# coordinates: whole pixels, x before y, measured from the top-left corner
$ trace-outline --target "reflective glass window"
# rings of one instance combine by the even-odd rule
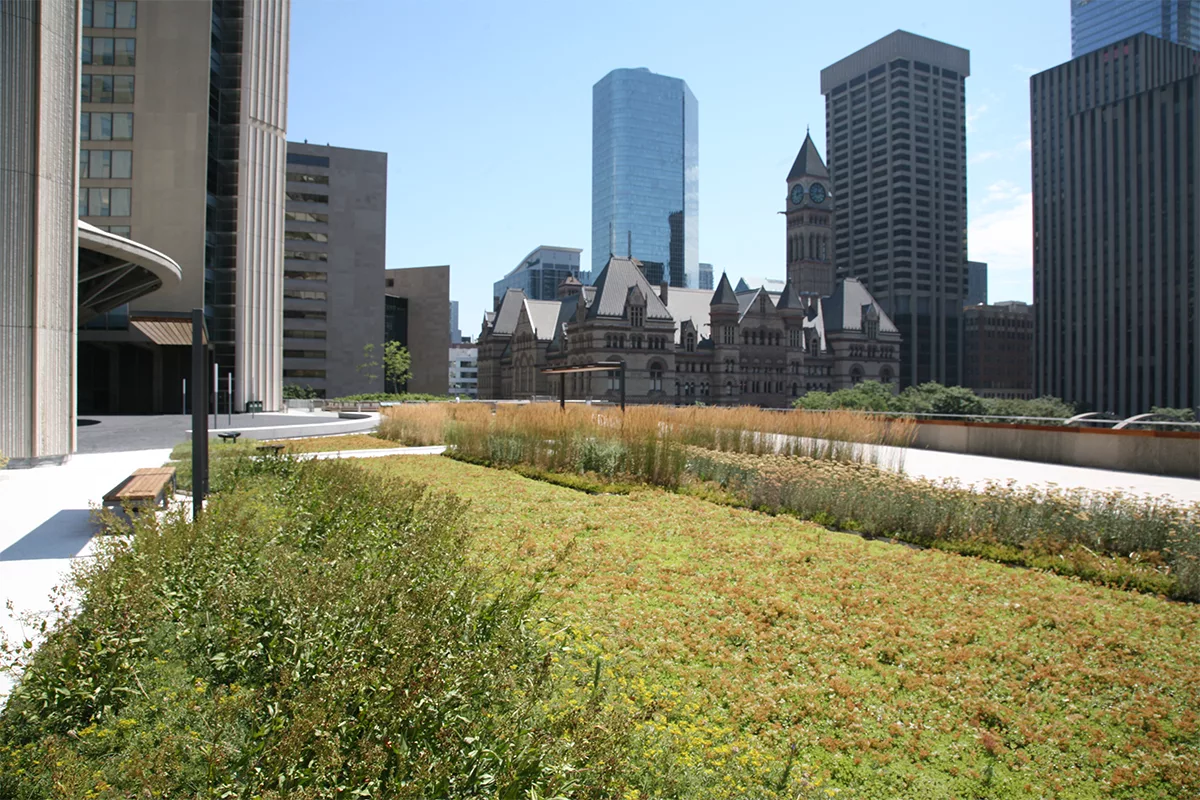
[[[93,112],[89,114],[91,122],[90,131],[90,139],[96,141],[107,141],[113,139],[113,115],[110,113]]]
[[[86,141],[90,139],[90,112],[83,112],[80,116],[80,137],[81,141]]]
[[[82,23],[83,27],[93,27],[93,5],[92,0],[83,0],[82,17]]]
[[[92,37],[85,36],[81,38],[81,62],[84,64],[91,64]]]
[[[92,178],[107,178],[111,177],[111,152],[106,150],[97,150],[91,152],[90,161],[90,167],[87,177]]]
[[[110,152],[112,157],[111,174],[113,178],[131,178],[132,166],[132,152],[128,150],[115,150]]]
[[[136,62],[136,40],[132,38],[118,38],[114,40],[114,64],[117,66],[135,66]]]
[[[108,230],[112,233],[129,238],[131,231],[130,226],[124,225],[119,226],[108,226]]]
[[[111,212],[111,216],[129,216],[131,205],[131,189],[127,188],[112,188],[110,191],[111,203],[110,208]]]
[[[133,112],[112,113],[112,139],[117,140],[131,140],[133,137]]]
[[[136,13],[137,3],[133,0],[117,0],[115,11],[115,28],[131,29],[136,27]]]
[[[91,6],[90,14],[85,10],[84,18],[91,17],[91,27],[100,28],[114,28],[116,20],[116,0],[87,0],[84,6]]]
[[[108,103],[113,102],[113,75],[84,75],[83,102]],[[87,86],[90,80],[90,92]]]
[[[91,187],[87,189],[88,198],[86,215],[93,216],[110,216],[110,189],[101,187]]]
[[[81,150],[80,155],[80,171],[79,173],[80,177],[87,177],[89,172],[89,155],[91,151],[87,150]]]
[[[96,65],[113,65],[114,61],[114,39],[105,37],[93,37],[91,46],[90,59],[84,62]]]
[[[113,102],[120,103],[134,103],[134,76],[128,75],[118,75],[113,77]]]

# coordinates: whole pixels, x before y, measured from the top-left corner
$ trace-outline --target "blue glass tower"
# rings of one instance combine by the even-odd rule
[[[1120,40],[1143,32],[1196,49],[1200,49],[1200,0],[1071,0],[1072,59]]]
[[[630,255],[644,263],[647,276],[652,283],[668,282],[673,286],[698,287],[700,276],[698,257],[698,139],[697,100],[683,80],[640,69],[615,69],[593,86],[592,275],[600,273],[611,254]]]

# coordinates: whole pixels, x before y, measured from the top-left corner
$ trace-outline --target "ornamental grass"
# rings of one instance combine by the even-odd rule
[[[1200,504],[1182,505],[1167,498],[1141,497],[1124,493],[1017,486],[1015,481],[968,487],[954,480],[938,481],[911,478],[865,463],[840,463],[774,455],[727,454],[692,448],[687,470],[697,481],[716,483],[747,506],[774,512],[786,512],[833,527],[1068,574],[1109,585],[1125,586],[1190,600],[1200,600]]]

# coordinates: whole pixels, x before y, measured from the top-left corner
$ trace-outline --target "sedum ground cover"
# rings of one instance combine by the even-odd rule
[[[829,532],[793,518],[732,509],[687,496],[648,489],[621,496],[595,496],[448,459],[381,459],[370,467],[444,486],[471,498],[468,516],[476,559],[529,581],[546,580],[540,606],[559,634],[580,642],[553,657],[563,671],[596,669],[597,680],[611,688],[606,702],[631,715],[646,746],[629,757],[642,760],[624,796],[751,797],[784,783],[843,798],[951,797],[1172,798],[1200,796],[1200,607],[931,550],[917,550]],[[567,700],[583,705],[590,695],[578,683],[567,685]]]

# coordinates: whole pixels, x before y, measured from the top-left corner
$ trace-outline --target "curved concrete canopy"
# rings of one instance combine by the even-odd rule
[[[166,282],[181,282],[182,270],[176,262],[164,254],[138,242],[100,229],[79,219],[78,224],[78,321],[81,325],[96,316],[158,289]]]

